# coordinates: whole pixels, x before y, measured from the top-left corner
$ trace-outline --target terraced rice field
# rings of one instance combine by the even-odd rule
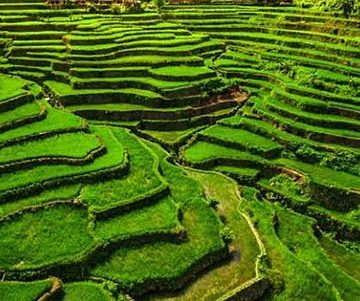
[[[346,18],[338,11],[326,12],[285,3],[277,6],[261,6],[226,0],[203,4],[167,4],[160,10],[148,8],[142,13],[113,14],[109,8],[92,13],[81,7],[51,9],[43,0],[0,0],[0,301],[198,300],[360,300],[360,20],[354,17]]]

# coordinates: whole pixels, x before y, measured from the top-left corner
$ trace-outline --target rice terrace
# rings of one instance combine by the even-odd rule
[[[360,0],[0,0],[0,301],[215,301],[360,300]]]

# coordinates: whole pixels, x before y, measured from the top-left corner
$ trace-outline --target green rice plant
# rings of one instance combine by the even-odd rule
[[[3,194],[8,190],[18,191],[22,188],[26,190],[32,187],[34,184],[43,187],[43,183],[47,181],[50,185],[55,180],[55,184],[60,179],[69,178],[69,181],[76,176],[84,176],[92,173],[96,174],[96,172],[117,167],[121,167],[121,165],[125,163],[125,153],[122,146],[109,129],[98,127],[93,129],[94,133],[102,138],[107,149],[107,153],[104,155],[98,158],[91,164],[80,166],[72,166],[64,164],[61,164],[53,166],[41,166],[26,170],[22,170],[9,174],[4,174],[0,176],[7,179],[1,181],[0,189]]]
[[[106,241],[114,241],[128,237],[145,234],[149,235],[155,233],[164,232],[162,233],[173,232],[175,233],[183,229],[178,220],[178,208],[170,196],[165,198],[152,205],[143,207],[139,209],[130,211],[129,213],[102,220],[97,221],[95,225],[95,235]]]
[[[360,294],[360,284],[349,275],[345,273],[327,257],[313,233],[313,228],[314,221],[311,221],[309,218],[294,214],[290,214],[283,209],[278,207],[278,213],[280,224],[278,232],[278,235],[285,245],[301,259],[311,265],[328,279],[338,291],[343,299],[348,300],[352,300],[353,296],[356,296]]]
[[[61,299],[61,301],[75,301],[79,300],[90,301],[113,301],[117,300],[111,293],[103,288],[103,285],[90,282],[71,282],[64,285],[64,295]]]
[[[187,240],[181,244],[165,243],[155,243],[133,248],[121,248],[115,252],[109,259],[95,267],[92,272],[93,275],[109,278],[120,282],[122,287],[126,288],[138,293],[146,289],[142,284],[162,279],[164,285],[172,283],[183,276],[190,269],[195,268],[197,262],[204,258],[209,254],[220,253],[224,253],[224,243],[220,236],[220,223],[216,215],[203,199],[202,194],[201,187],[183,173],[181,169],[170,164],[164,158],[165,154],[158,148],[153,149],[161,159],[161,164],[164,175],[168,180],[174,201],[182,208],[182,224],[187,231]]]
[[[42,110],[42,106],[35,102],[31,102],[17,107],[11,110],[4,112],[0,115],[0,128],[6,128],[7,125],[11,125],[16,123],[27,118],[32,119],[30,118],[38,116],[41,114]]]
[[[94,239],[88,230],[89,219],[87,210],[81,207],[68,204],[60,204],[56,206],[44,207],[34,211],[26,211],[21,214],[17,214],[13,216],[9,216],[9,220],[4,219],[0,222],[1,242],[1,259],[0,263],[1,269],[27,269],[55,262],[59,263],[65,260],[70,260],[75,256],[89,249],[94,244]],[[62,244],[57,243],[61,240]]]
[[[357,190],[360,186],[359,177],[343,172],[339,171],[335,171],[331,169],[324,167],[309,164],[298,161],[294,161],[290,159],[281,158],[274,160],[274,163],[292,168],[299,171],[309,175],[311,179],[317,182],[321,183],[325,186],[333,187],[337,187],[345,189],[353,189]]]
[[[0,96],[0,101],[2,101],[7,100],[20,95],[29,93],[31,90],[31,84],[17,77],[12,77],[1,75],[0,76],[0,86],[2,87]]]
[[[82,9],[48,9],[41,0],[24,1],[0,1],[0,72],[8,74],[0,76],[0,238],[0,299],[36,300],[51,290],[54,280],[29,281],[50,274],[62,274],[65,283],[55,300],[126,300],[125,291],[136,297],[151,290],[175,290],[184,286],[190,278],[198,278],[190,286],[169,296],[143,296],[150,300],[166,299],[183,300],[220,299],[256,275],[272,282],[264,300],[352,300],[359,295],[358,273],[359,197],[360,94],[359,19],[346,18],[337,11],[323,11],[288,5],[273,6],[241,5],[216,1],[211,4],[167,5],[161,8],[161,13],[151,10],[138,14],[85,13]],[[260,190],[241,186],[242,197],[237,196],[236,185],[218,174],[220,172]],[[136,136],[146,137],[173,151],[171,158],[159,147]],[[180,164],[215,171],[202,173],[183,168]],[[40,95],[42,88],[50,98],[51,107]],[[281,204],[300,211],[302,215],[283,209]],[[27,283],[9,282],[10,278],[27,279]],[[76,114],[97,121],[90,125]],[[235,249],[233,260],[221,263]],[[245,292],[258,284],[246,282]],[[334,233],[321,237],[319,230]],[[263,257],[256,258],[260,247]]]
[[[131,161],[129,173],[126,177],[119,179],[115,179],[84,186],[81,192],[83,201],[88,204],[97,211],[101,211],[115,206],[128,205],[134,202],[139,201],[146,197],[161,191],[167,187],[167,184],[158,171],[158,167],[159,161],[152,151],[137,138],[126,130],[118,128],[113,128],[112,130],[117,140],[127,148]]]
[[[36,142],[28,142],[24,144],[6,147],[0,149],[0,164],[8,164],[8,162],[12,162],[24,160],[31,158],[51,157],[56,158],[56,157],[77,158],[83,158],[101,146],[101,140],[95,136],[83,133],[70,133],[39,140],[34,141]],[[80,140],[82,144],[78,144]]]
[[[3,216],[8,215],[15,212],[31,206],[36,206],[61,200],[68,201],[73,200],[79,197],[81,185],[79,184],[75,184],[73,185],[69,185],[47,190],[37,195],[31,197],[25,198],[15,201],[5,203],[1,204],[0,209],[0,217]]]
[[[314,298],[328,300],[338,300],[338,293],[332,284],[315,269],[297,257],[295,253],[291,252],[288,248],[278,237],[274,228],[273,222],[273,218],[276,213],[274,206],[270,203],[266,201],[259,201],[255,196],[255,190],[250,188],[244,188],[242,194],[245,199],[243,206],[246,211],[252,216],[252,220],[255,224],[257,230],[261,237],[267,251],[267,255],[271,263],[272,267],[263,267],[273,283],[273,291],[269,297],[270,299],[285,300],[302,298],[306,300]]]
[[[215,144],[217,140],[224,141],[224,147],[227,141],[230,147],[237,145],[256,154],[264,154],[275,151],[281,149],[279,145],[271,140],[244,130],[240,129],[236,129],[217,125],[208,128],[200,133],[200,135],[203,135],[211,140],[212,138],[216,139]]]
[[[11,141],[22,140],[27,137],[31,138],[39,136],[44,132],[49,133],[56,134],[72,130],[73,131],[79,131],[83,130],[84,123],[82,119],[78,117],[58,109],[52,108],[47,108],[47,114],[46,118],[40,121],[29,124],[25,127],[20,127],[6,131],[0,135],[0,145],[8,144]]]
[[[10,281],[0,281],[0,295],[1,299],[11,301],[25,301],[32,300],[38,298],[50,290],[53,284],[53,279],[43,280],[30,282]]]
[[[359,253],[350,249],[346,247],[346,244],[343,244],[330,237],[329,235],[325,235],[320,238],[319,242],[328,257],[336,264],[341,267],[342,270],[350,276],[359,282],[360,278],[359,271],[357,268],[360,264],[359,259],[360,261]]]
[[[186,288],[180,291],[179,295],[172,297],[176,300],[192,300],[200,298],[205,294],[210,298],[216,298],[230,291],[234,288],[242,285],[251,279],[256,278],[256,259],[260,254],[259,246],[248,224],[241,213],[241,205],[242,201],[238,194],[237,187],[237,183],[228,178],[213,172],[203,172],[187,169],[186,171],[190,176],[198,181],[202,186],[211,207],[213,202],[217,202],[216,210],[220,210],[226,217],[225,223],[226,227],[232,231],[234,240],[228,245],[235,257],[240,251],[242,255],[236,263],[230,261],[222,266],[208,272],[202,277],[194,281],[190,288]],[[209,288],[211,284],[212,289],[210,293]]]
[[[238,150],[222,146],[210,143],[199,141],[184,150],[183,156],[186,161],[193,163],[199,163],[213,159],[226,158],[233,159],[241,161],[253,161],[256,166],[257,162],[259,164],[266,162],[264,159],[258,156],[250,154],[246,152],[242,152]]]

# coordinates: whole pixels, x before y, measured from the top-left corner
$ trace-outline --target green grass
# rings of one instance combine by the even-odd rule
[[[353,278],[349,275],[345,273],[327,257],[326,253],[322,250],[320,245],[313,233],[312,226],[314,222],[310,219],[299,215],[289,213],[279,207],[278,206],[277,211],[280,221],[280,225],[278,235],[282,242],[298,257],[313,266],[318,271],[327,278],[339,292],[341,296],[344,300],[353,300],[354,296],[360,296],[360,284]]]
[[[276,175],[271,178],[264,178],[260,179],[258,183],[267,189],[277,192],[298,202],[303,204],[306,203],[311,203],[311,198],[309,194],[308,188],[306,186],[306,179],[295,179],[285,173],[281,173]]]
[[[64,296],[59,300],[64,301],[76,301],[80,300],[87,301],[115,301],[116,299],[107,291],[103,288],[101,284],[98,284],[90,282],[73,282],[69,283],[66,283],[64,287]]]
[[[356,250],[352,251],[348,249],[343,245],[339,243],[327,236],[323,236],[319,241],[327,256],[336,264],[341,267],[343,271],[353,278],[359,282],[360,280],[360,272],[358,268],[360,265],[360,255]]]
[[[207,136],[237,144],[238,144],[251,151],[253,150],[256,154],[257,149],[260,152],[266,152],[276,150],[282,147],[278,144],[271,140],[247,131],[240,129],[234,129],[217,125],[216,126],[210,127],[200,133]]]
[[[11,77],[3,75],[0,75],[0,87],[3,87],[0,91],[0,101],[2,101],[7,100],[20,95],[27,94],[28,92],[24,89],[26,84],[26,81],[16,77]]]
[[[0,143],[3,143],[7,141],[17,139],[26,136],[35,136],[43,132],[49,132],[60,131],[64,129],[71,128],[77,128],[80,130],[83,124],[83,122],[81,118],[58,109],[48,108],[48,113],[46,119],[36,122],[30,124],[25,127],[21,127],[9,130],[4,133],[0,134]]]
[[[181,291],[179,295],[170,297],[165,295],[150,297],[149,300],[200,300],[205,296],[210,300],[218,298],[231,289],[238,286],[255,277],[255,260],[260,251],[252,232],[249,226],[238,210],[241,206],[241,201],[237,194],[237,184],[229,179],[214,173],[199,172],[194,170],[186,170],[188,174],[202,185],[206,198],[219,200],[218,212],[227,217],[226,224],[234,233],[235,238],[229,246],[235,257],[233,260],[202,275],[188,288]],[[236,259],[237,253],[240,257]]]
[[[278,238],[273,226],[273,217],[276,211],[272,204],[265,201],[259,202],[254,195],[254,189],[244,188],[242,194],[245,200],[242,207],[251,215],[253,220],[265,246],[271,265],[271,270],[268,272],[275,285],[275,291],[264,300],[338,300],[337,293],[332,284],[327,281],[317,270],[311,267],[294,255],[282,241]],[[283,283],[286,286],[282,287]]]
[[[56,206],[39,208],[35,211],[28,211],[16,217],[10,221],[4,220],[0,222],[1,244],[1,256],[0,265],[2,269],[27,269],[52,263],[60,263],[66,260],[70,260],[90,248],[94,242],[94,240],[88,229],[89,217],[86,209],[72,205],[58,205]],[[60,240],[63,243],[59,244]]]
[[[203,128],[202,126],[200,127],[192,128],[180,131],[157,131],[147,130],[143,131],[143,132],[160,141],[165,142],[171,145],[181,141],[186,138],[191,136],[194,133],[198,131]]]
[[[360,181],[359,177],[343,172],[339,171],[335,171],[329,168],[308,164],[302,162],[284,158],[279,159],[275,159],[274,163],[294,169],[309,175],[311,179],[325,186],[336,187],[345,189],[349,189],[360,190]]]
[[[35,300],[51,289],[52,285],[52,279],[37,281],[29,282],[7,281],[0,281],[0,297],[2,300],[15,301],[24,301]]]
[[[152,205],[133,210],[126,214],[103,220],[99,220],[96,224],[94,230],[96,235],[105,241],[112,240],[117,240],[121,238],[135,237],[139,235],[163,232],[174,232],[178,229],[182,229],[178,220],[177,211],[177,207],[170,196],[163,199]]]
[[[159,174],[158,169],[158,160],[154,154],[137,138],[126,130],[117,128],[111,128],[116,138],[128,151],[131,159],[130,170],[127,176],[121,179],[116,179],[85,186],[81,192],[83,201],[98,210],[100,210],[115,206],[119,206],[131,203],[166,187],[166,183]]]
[[[92,151],[101,146],[99,139],[96,136],[83,133],[68,133],[70,134],[65,134],[31,142],[14,146],[7,147],[0,149],[0,156],[3,160],[0,159],[0,164],[5,164],[10,161],[20,161],[28,158],[55,157],[82,158],[89,154]]]
[[[235,149],[230,148],[214,144],[201,141],[199,141],[187,148],[184,152],[184,158],[188,161],[194,163],[199,163],[207,161],[213,159],[223,158],[227,158],[239,160],[252,161],[256,163],[260,163],[265,161],[261,157],[244,152],[239,151]]]
[[[331,217],[331,219],[341,222],[358,229],[360,226],[359,217],[359,205],[353,209],[346,212],[339,212],[339,211],[326,208],[317,204],[314,204],[309,207],[316,212],[320,212]]]
[[[172,279],[180,277],[197,261],[211,252],[223,250],[224,244],[220,237],[220,226],[218,218],[214,212],[209,208],[203,198],[201,188],[195,181],[187,177],[180,168],[171,165],[162,159],[161,166],[165,175],[169,182],[174,201],[179,204],[183,211],[183,215],[182,224],[188,232],[188,240],[180,244],[164,243],[160,242],[129,249],[121,248],[115,252],[107,261],[97,266],[92,272],[93,275],[107,277],[121,282],[124,287],[129,287],[130,283],[141,286],[141,283],[159,278],[170,281]],[[163,158],[164,155],[159,149],[155,149],[158,155]]]
[[[96,170],[118,166],[124,162],[124,150],[122,146],[114,136],[110,129],[98,127],[99,128],[93,128],[94,133],[103,139],[108,151],[106,154],[94,160],[93,164],[89,164],[82,166],[71,166],[63,164],[51,166],[41,166],[26,170],[22,170],[8,174],[2,174],[0,177],[0,190],[4,191],[30,185],[35,182],[39,182],[40,183],[47,180],[55,179],[61,177],[67,177],[84,174],[98,171]]]
[[[46,190],[43,192],[34,196],[20,199],[20,200],[4,203],[0,205],[0,216],[4,216],[27,207],[34,206],[42,205],[42,204],[60,200],[72,200],[79,196],[81,184],[73,184],[75,185],[63,186],[56,189]]]
[[[259,172],[259,170],[252,168],[228,166],[223,166],[219,165],[221,166],[216,166],[213,171],[217,171],[222,172],[226,174],[231,174],[248,177],[255,177]]]

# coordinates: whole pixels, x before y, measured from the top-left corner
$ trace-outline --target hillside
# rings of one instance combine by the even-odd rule
[[[99,4],[51,6],[41,0],[0,0],[0,300],[14,301],[193,300],[359,300],[360,293],[360,21],[356,8],[348,14],[339,7],[324,8],[285,1],[275,5],[227,0],[192,2],[171,1],[163,6],[132,2],[129,11],[120,5]]]

